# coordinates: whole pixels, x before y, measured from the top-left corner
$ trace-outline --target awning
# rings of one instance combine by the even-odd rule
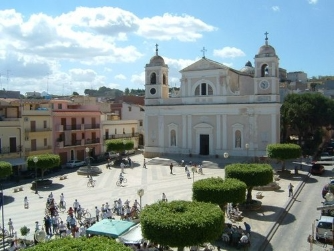
[[[122,243],[127,244],[135,244],[142,243],[143,239],[141,228],[141,226],[142,225],[138,224],[136,225],[128,230],[128,231],[118,237],[118,238]]]
[[[26,163],[26,161],[22,158],[0,158],[0,161],[3,161],[8,162],[13,166],[25,165]]]
[[[116,238],[127,231],[133,226],[135,225],[135,223],[130,221],[118,220],[104,219],[104,220],[97,222],[86,230],[86,234],[97,235],[101,235]]]

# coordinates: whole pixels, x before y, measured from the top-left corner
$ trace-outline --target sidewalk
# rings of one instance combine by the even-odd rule
[[[123,187],[115,186],[120,172],[120,168],[106,169],[105,164],[99,165],[104,172],[98,176],[94,176],[97,185],[93,188],[87,188],[87,177],[82,175],[78,175],[74,172],[68,174],[68,178],[64,180],[60,180],[60,173],[53,177],[53,184],[51,187],[39,188],[39,195],[34,194],[34,191],[30,189],[31,185],[29,181],[19,184],[23,187],[23,191],[14,193],[13,187],[4,190],[5,201],[4,210],[4,217],[5,227],[7,228],[8,219],[11,218],[18,238],[22,238],[20,235],[20,228],[26,226],[32,230],[26,239],[33,239],[33,232],[36,220],[43,224],[43,220],[46,200],[51,191],[52,191],[57,202],[59,201],[59,194],[64,193],[67,207],[71,206],[76,198],[79,201],[83,208],[87,208],[93,214],[95,205],[99,207],[107,202],[112,206],[114,200],[120,198],[124,201],[128,198],[132,204],[135,199],[140,199],[137,193],[139,189],[144,189],[144,194],[141,199],[142,206],[156,202],[161,199],[162,193],[166,193],[168,200],[191,200],[192,196],[192,184],[194,180],[220,176],[224,178],[224,166],[234,162],[243,162],[239,159],[227,158],[229,159],[214,158],[208,159],[192,157],[194,158],[183,159],[188,163],[190,159],[194,163],[202,162],[204,175],[197,174],[191,175],[191,179],[187,178],[183,167],[179,167],[177,163],[181,161],[183,157],[173,156],[162,158],[146,159],[147,163],[147,169],[142,167],[144,160],[143,155],[139,154],[130,157],[133,161],[133,167],[125,169],[125,176],[129,182]],[[293,185],[296,193],[302,180],[308,173],[304,171],[300,171],[298,175],[293,174],[287,177],[282,178],[278,182],[281,187],[278,191],[263,191],[262,206],[260,211],[243,212],[244,218],[252,227],[252,235],[251,240],[252,246],[250,250],[259,250],[266,238],[272,231],[273,227],[291,200],[288,196],[287,188],[290,181]],[[29,198],[30,209],[23,209],[23,201],[25,196]],[[174,163],[173,174],[170,174],[169,166],[172,161]],[[60,216],[64,221],[67,214],[60,214]],[[235,250],[229,247],[223,247],[223,250]],[[257,191],[253,191],[253,198],[255,198]],[[273,164],[274,168],[279,168],[278,165]],[[243,227],[243,222],[242,222],[238,223]],[[292,167],[287,164],[287,168]]]

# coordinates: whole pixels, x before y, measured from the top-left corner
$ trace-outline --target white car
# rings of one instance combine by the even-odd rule
[[[86,165],[86,162],[81,160],[71,160],[67,162],[65,166],[67,167],[65,168],[71,168],[80,167]]]
[[[106,152],[105,155],[107,159],[109,158],[110,159],[114,159],[119,157],[119,154],[117,152],[111,151],[110,152]]]

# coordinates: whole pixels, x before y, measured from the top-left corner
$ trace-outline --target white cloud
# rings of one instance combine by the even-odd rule
[[[122,74],[119,74],[115,76],[115,79],[125,80],[126,78],[126,76]]]
[[[131,82],[134,83],[141,85],[145,85],[145,73],[144,71],[139,74],[133,74],[131,77]],[[142,86],[139,88],[143,88]]]
[[[276,12],[280,11],[280,10],[279,6],[273,6],[272,9],[275,13]]]
[[[77,82],[93,82],[95,79],[97,75],[96,72],[90,69],[72,69],[69,71],[71,76],[71,80]]]
[[[184,42],[195,41],[198,39],[202,38],[202,32],[211,32],[217,29],[213,26],[209,25],[200,20],[188,15],[179,16],[166,13],[162,16],[155,16],[151,18],[144,18],[141,20],[139,20],[140,25],[137,34],[146,38],[158,40],[173,40],[171,39],[179,40]]]
[[[318,0],[308,0],[308,3],[311,4],[317,4]]]
[[[233,47],[225,47],[221,49],[215,49],[213,53],[214,56],[217,56],[223,58],[230,58],[241,57],[245,56],[245,53],[241,50],[237,48]]]

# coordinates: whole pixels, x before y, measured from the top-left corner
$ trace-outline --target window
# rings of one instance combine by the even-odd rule
[[[170,145],[172,146],[176,146],[176,132],[174,129],[170,131],[170,138],[171,136],[170,141]]]
[[[82,124],[84,124],[84,118],[82,118],[81,123]]]
[[[139,122],[139,126],[143,126],[143,121],[141,119]]]
[[[156,84],[156,74],[154,73],[152,73],[150,79],[150,84]]]
[[[132,108],[130,105],[128,108],[129,113],[130,111],[131,113]]]
[[[269,68],[267,64],[265,64],[261,66],[261,77],[263,77],[268,76],[269,72]]]
[[[47,121],[44,120],[43,123],[43,128],[47,128]]]
[[[205,83],[201,83],[201,84],[197,86],[195,90],[195,94],[196,96],[200,96],[213,95],[213,90],[211,86],[210,85]]]
[[[241,148],[241,132],[240,130],[236,130],[235,133],[235,148]]]
[[[58,109],[62,109],[62,104],[58,104]]]
[[[47,144],[47,138],[44,138],[44,145],[46,148]]]
[[[167,85],[167,78],[165,74],[163,74],[163,85]]]

